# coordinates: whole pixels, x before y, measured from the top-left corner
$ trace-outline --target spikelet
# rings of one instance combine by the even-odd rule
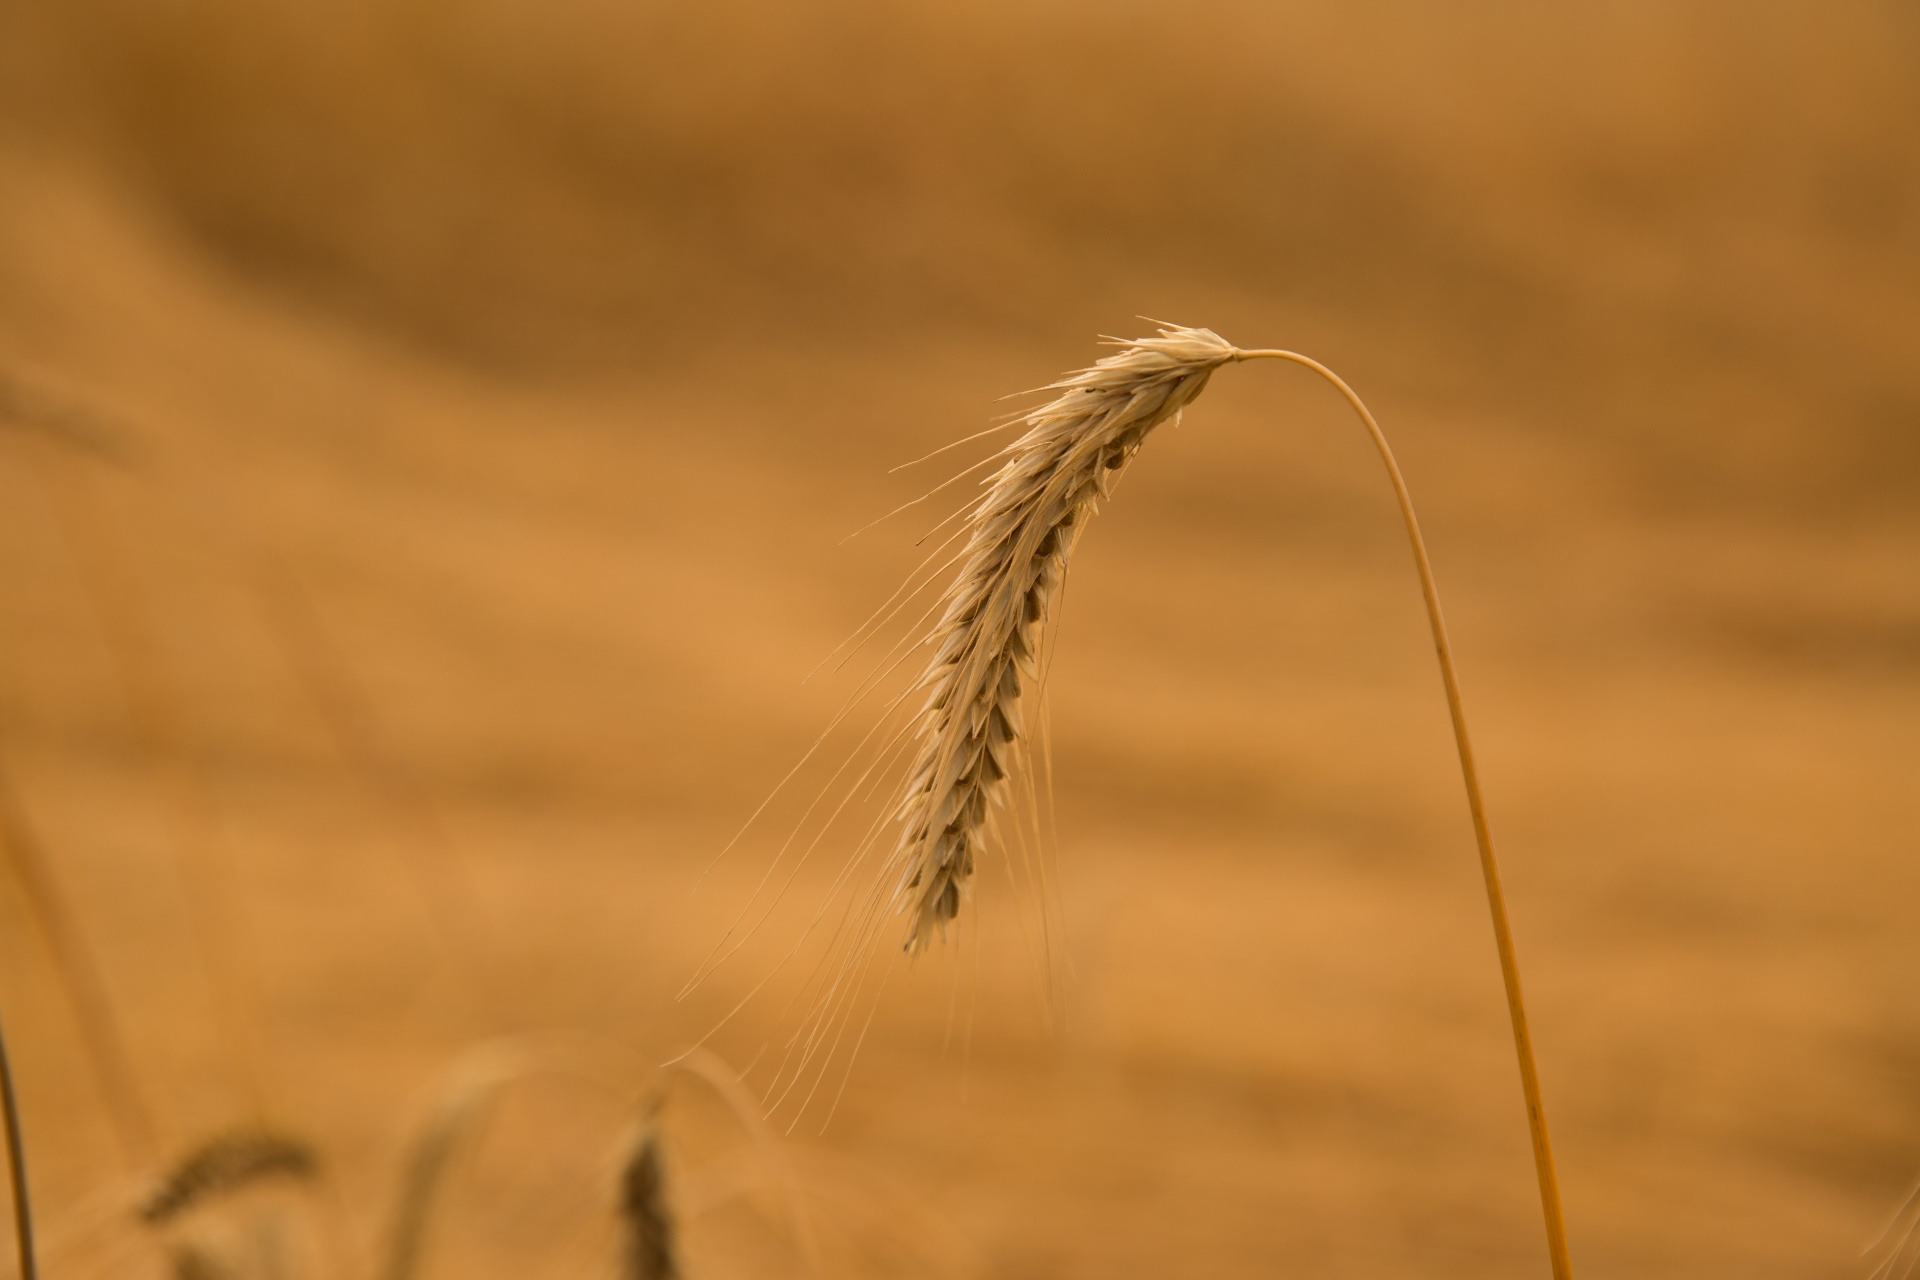
[[[207,1200],[227,1195],[264,1178],[283,1177],[306,1181],[317,1173],[317,1160],[312,1148],[301,1140],[270,1132],[247,1129],[221,1135],[193,1150],[167,1173],[139,1209],[140,1218],[149,1225],[161,1226]]]
[[[140,1220],[160,1234],[168,1255],[170,1280],[290,1280],[315,1274],[315,1258],[290,1204],[282,1198],[260,1195],[275,1183],[310,1183],[320,1175],[314,1150],[300,1140],[269,1131],[243,1128],[205,1141],[171,1168],[139,1207]]]
[[[675,1243],[675,1224],[667,1203],[665,1176],[657,1124],[650,1115],[632,1146],[621,1170],[619,1208],[627,1232],[623,1280],[677,1280],[680,1274]]]
[[[919,744],[896,815],[902,831],[889,863],[893,908],[911,918],[905,949],[916,953],[958,913],[996,810],[1004,805],[1025,736],[1020,700],[1038,679],[1037,640],[1054,606],[1076,538],[1152,429],[1177,414],[1201,392],[1214,369],[1236,357],[1236,349],[1209,330],[1167,326],[1152,338],[1108,341],[1122,350],[1043,389],[1059,394],[1024,416],[1025,432],[1004,450],[1005,461],[989,481],[987,493],[968,514],[961,570],[943,597],[944,609],[926,640],[933,653],[915,688],[927,691],[913,730]]]

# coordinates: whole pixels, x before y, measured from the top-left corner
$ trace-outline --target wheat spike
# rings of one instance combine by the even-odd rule
[[[12,1072],[6,1049],[4,1033],[0,1033],[0,1125],[3,1125],[19,1280],[36,1280],[38,1273],[25,1154],[25,1144]]]
[[[1007,449],[985,497],[966,514],[964,567],[943,598],[941,618],[926,639],[934,656],[915,687],[928,693],[913,728],[920,744],[897,815],[903,829],[890,863],[893,907],[912,916],[905,949],[916,952],[959,911],[975,857],[1024,745],[1020,697],[1038,679],[1035,638],[1054,604],[1076,536],[1153,427],[1177,414],[1201,392],[1215,368],[1230,362],[1275,358],[1311,369],[1341,393],[1368,431],[1393,487],[1415,562],[1456,743],[1512,1026],[1555,1280],[1570,1280],[1572,1272],[1560,1196],[1508,913],[1438,590],[1410,495],[1385,436],[1356,392],[1324,364],[1298,353],[1278,349],[1238,350],[1208,330],[1168,326],[1151,339],[1112,340],[1121,351],[1051,385],[1057,397],[1024,416],[1027,431]]]
[[[675,1243],[675,1223],[668,1206],[659,1131],[653,1116],[648,1116],[623,1166],[620,1179],[620,1213],[627,1227],[626,1264],[621,1274],[628,1280],[677,1280],[680,1274]]]
[[[1025,737],[1020,702],[1038,679],[1037,637],[1053,610],[1076,537],[1153,428],[1177,414],[1201,392],[1214,369],[1235,358],[1235,348],[1209,330],[1167,326],[1153,338],[1107,340],[1121,350],[1048,386],[1057,396],[1023,416],[1025,432],[1009,446],[982,499],[967,513],[961,569],[944,596],[941,616],[926,638],[932,657],[915,687],[927,693],[913,730],[919,744],[897,812],[901,833],[889,864],[894,909],[911,917],[905,948],[915,953],[957,915],[995,810],[1003,806]]]
[[[307,1181],[317,1175],[318,1161],[312,1148],[303,1141],[276,1133],[247,1129],[218,1136],[192,1151],[168,1172],[138,1211],[143,1221],[155,1226],[168,1222],[207,1200],[228,1194],[261,1179],[278,1176]]]

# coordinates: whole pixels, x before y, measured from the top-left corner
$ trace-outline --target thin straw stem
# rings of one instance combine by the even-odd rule
[[[0,1030],[0,1109],[3,1109],[9,1174],[20,1280],[37,1280],[37,1268],[34,1248],[23,1138],[12,1074],[5,1047],[4,1033]]]
[[[37,834],[4,766],[0,759],[0,856],[12,867],[51,954],[101,1087],[125,1160],[137,1169],[152,1159],[157,1143],[152,1120],[139,1091],[133,1060],[107,994],[105,982],[68,903],[56,883]]]
[[[1389,475],[1412,548],[1442,677],[1480,859],[1514,1037],[1541,1197],[1554,1280],[1571,1280],[1571,1267],[1561,1202],[1509,918],[1470,741],[1461,693],[1435,580],[1408,489],[1386,439],[1370,411],[1344,380],[1317,361],[1289,350],[1236,350],[1234,361],[1272,357],[1306,366],[1330,382],[1345,398],[1366,426]]]

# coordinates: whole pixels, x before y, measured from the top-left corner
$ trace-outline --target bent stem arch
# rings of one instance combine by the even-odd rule
[[[1409,492],[1387,441],[1370,411],[1346,382],[1318,361],[1290,350],[1235,350],[1232,360],[1277,359],[1303,365],[1323,377],[1341,393],[1363,422],[1386,468],[1412,548],[1442,678],[1474,830],[1511,1021],[1530,1130],[1554,1280],[1571,1280],[1571,1267],[1559,1191],[1509,919],[1467,727],[1462,697],[1434,577]]]

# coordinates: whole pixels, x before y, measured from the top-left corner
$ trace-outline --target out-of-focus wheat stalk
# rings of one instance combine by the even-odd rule
[[[1863,1250],[1864,1257],[1885,1251],[1869,1274],[1868,1280],[1908,1280],[1920,1266],[1920,1183],[1916,1183],[1878,1238]]]
[[[116,414],[104,414],[72,396],[33,386],[0,368],[0,422],[31,429],[27,444],[59,446],[36,458],[110,644],[132,721],[151,757],[171,771],[169,843],[196,915],[195,939],[211,993],[256,1124],[272,1102],[252,1024],[252,996],[245,934],[227,901],[233,867],[214,820],[211,787],[188,746],[148,608],[92,487],[86,464],[111,464],[116,471],[140,479],[184,516],[195,510],[160,480],[149,443]],[[0,840],[48,945],[103,1089],[123,1154],[132,1169],[144,1172],[155,1164],[155,1129],[93,954],[62,893],[24,803],[0,768]],[[337,1271],[350,1269],[350,1234],[336,1188],[324,1179],[310,1179],[324,1209],[322,1238]]]
[[[411,1144],[401,1175],[375,1280],[413,1280],[428,1259],[432,1221],[444,1187],[463,1150],[470,1148],[498,1100],[515,1085],[541,1075],[623,1093],[639,1117],[617,1148],[619,1214],[627,1236],[625,1275],[629,1280],[673,1280],[679,1273],[675,1225],[668,1198],[661,1149],[662,1120],[674,1082],[688,1076],[709,1086],[733,1115],[784,1195],[796,1252],[806,1275],[822,1275],[817,1242],[790,1161],[732,1068],[704,1049],[691,1049],[658,1069],[636,1095],[622,1084],[632,1065],[630,1053],[608,1054],[616,1045],[592,1037],[520,1035],[490,1041],[468,1052],[449,1070]]]
[[[497,1007],[504,989],[497,961],[478,924],[481,915],[460,847],[416,778],[397,757],[381,731],[375,707],[355,678],[300,574],[245,529],[210,496],[195,495],[202,535],[241,562],[240,571],[250,578],[275,645],[302,686],[323,727],[365,792],[392,828],[394,839],[418,884],[430,931],[443,950],[471,1031],[495,1033],[503,1019]]]
[[[510,1084],[540,1069],[539,1056],[523,1041],[511,1039],[481,1047],[450,1071],[429,1115],[412,1144],[403,1173],[377,1280],[409,1280],[416,1273],[426,1247],[428,1227],[437,1193],[464,1139],[483,1119],[491,1102]]]
[[[124,1161],[133,1169],[150,1165],[157,1146],[153,1119],[140,1092],[136,1071],[98,964],[59,882],[25,803],[0,758],[0,853],[11,866],[50,954],[101,1087]],[[134,455],[121,434],[105,426],[96,414],[84,412],[0,369],[0,421],[36,431],[37,436],[95,458],[123,463]]]
[[[920,744],[896,813],[902,829],[889,866],[894,908],[910,917],[906,948],[917,952],[954,917],[1025,745],[1020,703],[1039,677],[1034,638],[1055,602],[1077,536],[1150,431],[1188,405],[1222,364],[1275,358],[1306,366],[1330,382],[1358,414],[1385,465],[1409,537],[1438,659],[1478,849],[1519,1063],[1554,1277],[1569,1280],[1571,1270],[1559,1194],[1510,925],[1437,586],[1409,493],[1384,434],[1360,398],[1342,379],[1314,359],[1285,350],[1239,350],[1209,330],[1167,326],[1151,339],[1109,340],[1122,350],[1045,388],[1059,394],[1024,417],[1027,430],[1008,447],[985,497],[966,514],[963,566],[943,598],[941,617],[926,640],[934,652],[917,685],[927,693],[914,727]]]
[[[258,1002],[251,980],[256,971],[243,919],[234,902],[235,860],[221,830],[213,788],[189,739],[183,713],[150,608],[116,529],[92,492],[92,477],[60,460],[42,459],[48,488],[114,662],[131,725],[162,782],[169,849],[194,913],[194,940],[238,1082],[253,1120],[263,1121],[274,1112],[264,1049],[255,1030]]]
[[[820,1245],[796,1169],[759,1106],[743,1086],[738,1072],[718,1056],[696,1045],[667,1063],[648,1109],[650,1113],[664,1104],[665,1092],[675,1077],[682,1074],[705,1083],[731,1112],[770,1175],[777,1181],[786,1207],[795,1247],[806,1274],[814,1278],[824,1274]]]

